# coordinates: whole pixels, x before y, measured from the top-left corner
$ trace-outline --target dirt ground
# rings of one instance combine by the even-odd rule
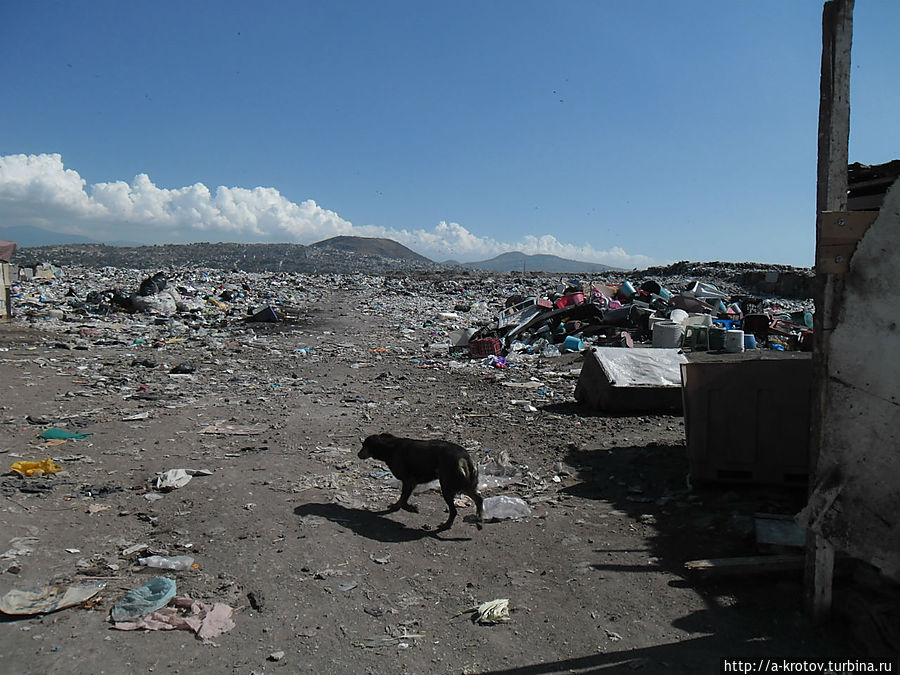
[[[752,515],[757,512],[793,514],[805,499],[796,489],[717,487],[688,489],[683,419],[676,415],[606,415],[587,410],[573,399],[580,354],[538,360],[528,370],[427,359],[414,335],[401,339],[392,318],[362,296],[323,292],[320,302],[296,323],[238,330],[219,339],[145,340],[111,320],[0,324],[0,462],[55,458],[65,471],[42,479],[2,476],[0,558],[0,592],[89,579],[107,582],[98,602],[42,615],[0,621],[0,671],[11,673],[528,673],[718,673],[721,657],[846,657],[858,654],[841,625],[813,628],[801,610],[802,578],[797,574],[702,579],[685,572],[685,560],[756,553]],[[533,510],[527,518],[486,522],[483,531],[461,517],[448,532],[435,533],[446,507],[434,488],[413,496],[421,512],[377,513],[399,495],[383,466],[356,458],[361,436],[381,432],[458,441],[483,466],[505,465],[507,474],[483,489],[483,496],[521,496]],[[126,592],[160,573],[176,579],[179,595],[231,605],[235,627],[206,645],[189,631],[119,631],[108,620],[109,610]],[[136,562],[150,551],[193,556],[195,567],[177,573],[150,569]],[[500,598],[509,600],[509,621],[490,626],[472,622],[471,607]],[[209,470],[176,490],[155,492],[156,473],[175,468]],[[92,435],[52,446],[38,436],[51,425]],[[194,373],[173,376],[173,365],[192,363]],[[138,543],[148,548],[124,556]]]

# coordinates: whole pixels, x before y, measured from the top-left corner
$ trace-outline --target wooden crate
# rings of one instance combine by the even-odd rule
[[[682,385],[688,458],[692,482],[720,482],[780,485],[806,485],[808,473],[810,415],[813,378],[812,359],[806,354],[789,354],[784,358],[749,359],[726,361],[693,362],[682,365]]]

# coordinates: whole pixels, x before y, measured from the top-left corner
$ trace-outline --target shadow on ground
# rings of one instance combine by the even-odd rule
[[[449,532],[438,532],[430,530],[409,528],[403,524],[388,517],[391,511],[374,511],[358,508],[351,508],[335,503],[308,503],[296,507],[293,512],[300,517],[321,517],[351,530],[356,534],[366,538],[384,543],[396,543],[416,541],[428,537],[443,541],[468,541],[469,537],[452,536]],[[458,521],[455,527],[462,527]]]
[[[703,577],[685,568],[684,563],[689,560],[757,555],[775,551],[802,554],[802,550],[761,551],[756,542],[754,515],[758,513],[793,515],[806,503],[806,490],[795,487],[768,487],[737,485],[690,485],[688,461],[684,444],[635,445],[599,449],[569,448],[565,460],[579,481],[563,491],[579,498],[602,500],[647,528],[648,554],[655,562],[654,566],[617,565],[603,561],[593,565],[597,570],[641,574],[662,569],[676,576],[669,586],[693,589],[704,601],[706,608],[673,621],[673,627],[692,633],[713,633],[709,636],[625,654],[608,654],[552,665],[557,669],[596,668],[615,673],[614,662],[632,658],[682,662],[690,649],[708,650],[711,655],[830,656],[861,655],[848,638],[847,628],[836,623],[823,627],[813,626],[802,610],[803,585],[802,570],[776,574],[741,574]],[[555,672],[545,663],[516,671],[527,673]]]

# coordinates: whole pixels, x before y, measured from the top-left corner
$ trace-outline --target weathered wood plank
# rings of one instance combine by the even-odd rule
[[[805,559],[804,554],[786,554],[780,555],[743,556],[739,557],[694,560],[685,562],[684,567],[690,571],[710,574],[733,575],[760,574],[788,571],[800,571],[804,569]]]
[[[828,211],[845,211],[847,202],[850,104],[850,64],[854,0],[829,0],[823,7],[823,45],[821,66],[817,182],[817,214]],[[827,368],[830,330],[839,311],[843,287],[842,275],[825,273],[817,268],[814,364],[814,388],[810,453],[810,494],[815,487],[819,454],[824,442],[826,421],[825,413],[828,394]],[[824,621],[830,613],[834,554],[833,546],[810,530],[807,536],[805,576],[805,598],[807,609],[815,621]],[[817,217],[817,261],[821,259],[819,247],[824,245],[821,219]]]

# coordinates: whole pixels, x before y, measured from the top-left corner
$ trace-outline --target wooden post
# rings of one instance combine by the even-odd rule
[[[819,214],[826,211],[845,211],[847,206],[849,125],[850,121],[850,64],[854,0],[828,0],[823,7],[823,43],[821,68],[818,143],[816,241],[818,262],[823,238]],[[811,419],[810,466],[810,493],[815,488],[820,451],[824,446],[828,392],[828,357],[831,333],[840,307],[843,288],[843,275],[816,270],[814,373],[813,409]],[[827,619],[831,609],[834,549],[824,538],[810,531],[807,536],[805,580],[805,606],[815,622]]]

